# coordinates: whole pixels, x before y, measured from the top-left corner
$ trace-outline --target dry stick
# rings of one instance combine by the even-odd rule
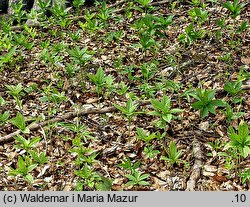
[[[109,113],[117,111],[118,110],[114,107],[108,107],[106,108],[100,109],[92,108],[85,110],[79,112],[79,114],[76,112],[71,112],[67,113],[64,115],[63,116],[54,118],[49,121],[45,121],[40,123],[31,124],[31,125],[27,127],[32,131],[33,130],[37,130],[38,128],[46,126],[46,125],[61,121],[63,120],[72,118],[78,116],[78,115],[81,116],[88,114],[98,114]],[[0,143],[3,142],[5,142],[13,140],[13,137],[21,133],[21,130],[18,130],[14,132],[2,137],[0,137]],[[150,101],[146,100],[148,101],[143,101],[139,103],[139,106],[141,106],[150,104]],[[240,88],[242,88],[242,90],[250,90],[250,85],[244,85]],[[224,91],[224,89],[217,89],[216,92]]]
[[[107,108],[100,109],[94,108],[86,109],[82,111],[78,112],[71,112],[67,113],[60,117],[58,117],[45,121],[38,123],[34,123],[28,126],[27,128],[31,131],[33,131],[38,129],[41,127],[47,126],[47,125],[65,120],[67,120],[73,118],[77,116],[81,116],[89,114],[100,114],[109,113],[113,112],[118,111],[115,107],[105,107]],[[18,130],[14,132],[2,137],[0,137],[0,143],[3,142],[12,141],[14,136],[15,136],[21,133],[21,130]],[[150,101],[144,101],[139,103],[139,106],[147,105],[150,104]]]
[[[202,155],[201,146],[199,140],[196,138],[194,138],[193,145],[193,155],[195,159],[195,162],[192,168],[192,172],[189,179],[187,183],[187,186],[186,191],[193,191],[195,190],[195,186],[197,181],[200,177],[200,174],[202,166]]]

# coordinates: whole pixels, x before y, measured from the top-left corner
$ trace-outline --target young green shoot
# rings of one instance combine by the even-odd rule
[[[166,149],[167,156],[161,156],[161,158],[159,159],[166,161],[172,166],[176,163],[177,164],[178,164],[183,161],[179,159],[182,154],[182,150],[180,150],[178,151],[176,144],[174,141],[171,141],[169,145],[169,147],[170,148]]]

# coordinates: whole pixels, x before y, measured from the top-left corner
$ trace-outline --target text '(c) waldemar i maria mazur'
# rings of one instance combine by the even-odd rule
[[[134,196],[126,195],[118,195],[115,193],[110,193],[104,196],[105,195],[100,195],[98,194],[94,195],[90,195],[83,193],[84,194],[77,193],[79,194],[65,195],[66,196],[60,195],[55,195],[35,194],[36,195],[28,194],[20,194],[20,199],[22,203],[27,203],[40,202],[45,203],[43,202],[55,203],[59,203],[64,202],[62,203],[71,202],[78,202],[76,203],[91,202],[95,203],[98,202],[104,202],[102,203],[109,202],[129,202],[129,203],[138,201],[138,196],[132,195]]]

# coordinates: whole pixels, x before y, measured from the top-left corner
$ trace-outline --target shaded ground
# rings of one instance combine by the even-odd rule
[[[131,18],[127,18],[124,12],[112,12],[107,27],[91,33],[79,27],[78,21],[74,21],[65,29],[54,24],[36,28],[37,34],[33,39],[30,35],[28,41],[34,45],[31,50],[26,48],[16,41],[13,37],[15,33],[20,35],[20,31],[14,31],[12,35],[11,44],[19,45],[12,61],[2,66],[0,74],[0,95],[6,102],[0,109],[1,114],[9,110],[11,118],[15,117],[19,110],[29,121],[43,115],[45,120],[52,119],[77,110],[77,108],[95,107],[99,109],[113,106],[113,104],[125,105],[129,95],[119,95],[116,89],[104,88],[99,98],[96,92],[96,86],[88,79],[88,74],[95,73],[100,66],[104,69],[106,75],[113,75],[114,81],[113,86],[122,81],[129,87],[127,92],[134,93],[138,100],[148,100],[153,97],[160,99],[164,93],[171,98],[171,107],[183,109],[176,119],[171,121],[166,129],[159,129],[151,123],[158,118],[144,113],[134,116],[130,124],[126,120],[119,112],[100,114],[91,114],[68,119],[62,122],[83,125],[96,138],[83,141],[83,146],[92,149],[97,153],[96,162],[91,163],[95,172],[113,180],[111,190],[185,190],[196,160],[193,151],[193,142],[198,140],[203,157],[201,172],[194,190],[249,190],[249,183],[243,183],[238,174],[244,169],[249,169],[250,165],[249,156],[237,164],[236,159],[220,156],[219,152],[225,152],[224,147],[225,143],[229,142],[228,131],[229,124],[236,128],[242,119],[249,125],[250,107],[250,101],[249,90],[242,91],[238,97],[242,100],[234,103],[231,98],[223,88],[227,81],[235,81],[241,78],[243,85],[249,85],[249,72],[250,56],[249,45],[250,37],[249,29],[231,36],[243,21],[249,22],[249,6],[244,8],[240,16],[233,20],[230,16],[228,11],[219,4],[213,3],[208,3],[206,9],[209,15],[208,20],[203,23],[201,27],[204,31],[204,36],[186,47],[178,41],[178,37],[191,22],[191,18],[187,12],[195,6],[174,1],[177,5],[166,3],[158,6],[157,10],[150,12],[156,16],[165,16],[174,15],[173,22],[166,30],[162,31],[164,36],[155,35],[159,47],[151,50],[144,50],[135,45],[139,40],[138,30],[131,26],[146,14],[139,11],[133,11]],[[47,163],[37,166],[31,173],[34,179],[31,185],[21,176],[7,176],[11,168],[17,168],[18,157],[27,153],[22,149],[16,149],[14,140],[0,145],[0,190],[74,190],[79,177],[73,172],[83,166],[83,161],[79,166],[74,162],[77,158],[76,153],[72,153],[72,149],[77,149],[73,141],[79,134],[69,130],[59,123],[55,123],[41,128],[23,136],[27,138],[42,137],[36,148],[39,152],[45,151],[49,159]],[[213,89],[217,91],[215,98],[230,102],[233,110],[244,113],[240,118],[228,123],[221,109],[216,108],[216,113],[201,119],[198,111],[190,106],[196,100],[190,96],[190,100],[185,95],[185,91],[196,88]],[[118,166],[126,158],[130,158],[133,163],[140,161],[139,171],[150,175],[147,179],[148,186],[126,185],[128,179],[125,175],[130,171]],[[66,62],[74,66],[66,48],[72,49],[74,44],[82,48],[86,47],[93,52],[93,59],[85,64],[78,64],[77,72],[71,75],[67,70]],[[149,143],[155,150],[159,150],[159,154],[150,159],[143,150],[147,143],[136,138],[136,129],[139,127],[152,132],[167,133],[162,139],[155,139]],[[175,141],[179,150],[182,150],[181,163],[171,166],[159,157],[166,155],[164,146],[168,146],[171,140]],[[16,85],[20,83],[26,89],[21,97],[22,107],[17,107],[16,101],[7,92],[6,85]],[[145,63],[154,63],[157,69],[156,73],[147,81],[149,89],[142,90],[144,82],[141,66]],[[5,123],[0,126],[0,133],[2,137],[18,129],[10,123]],[[54,96],[66,96],[66,100],[59,103],[45,101],[46,96]],[[110,31],[124,31],[119,39],[108,40]],[[222,29],[221,37],[218,32],[219,27],[215,22],[224,18],[228,28]],[[144,106],[139,106],[137,110],[147,112],[153,110],[152,104],[148,104]],[[79,32],[79,39],[72,41],[72,34]],[[214,149],[207,142],[218,143],[219,147]],[[47,40],[48,56],[43,48]],[[94,189],[85,185],[84,190]],[[1,32],[1,38],[4,39],[5,32]],[[3,54],[7,53],[3,46]],[[128,5],[122,4],[123,9]],[[114,9],[120,9],[121,5]]]

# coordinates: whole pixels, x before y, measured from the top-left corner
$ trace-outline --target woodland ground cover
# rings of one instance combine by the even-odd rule
[[[14,16],[17,25],[13,26],[12,18],[3,16],[0,25],[0,170],[0,190],[201,190],[249,190],[250,186],[250,136],[249,132],[250,112],[250,77],[249,70],[250,60],[249,5],[241,1],[201,1],[197,0],[183,1],[157,1],[151,3],[147,0],[123,1],[112,3],[98,3],[92,8],[83,8],[80,0],[76,0],[73,8],[66,8],[56,5],[50,9],[47,4],[41,5],[41,10],[28,13],[20,9],[22,5],[16,5]],[[23,23],[27,18],[39,21],[39,25],[30,26]],[[52,16],[43,15],[49,10]]]

